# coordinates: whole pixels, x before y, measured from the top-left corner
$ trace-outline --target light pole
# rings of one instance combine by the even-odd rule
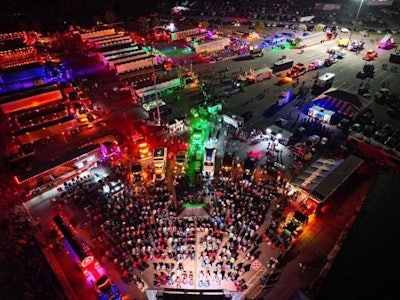
[[[154,85],[154,90],[156,103],[157,115],[157,125],[161,125],[160,109],[159,105],[159,101],[157,89],[157,81],[155,69],[154,62],[154,56],[155,58],[154,51],[154,44],[152,44],[151,51],[152,59],[151,57],[153,75]]]
[[[360,0],[360,3],[354,20],[354,25],[356,25],[358,20],[359,14],[361,10],[364,0]],[[353,30],[350,30],[349,41],[348,39],[347,48],[350,43],[352,36]]]

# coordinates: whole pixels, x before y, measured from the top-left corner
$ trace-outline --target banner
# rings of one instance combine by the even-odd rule
[[[341,5],[340,4],[324,3],[315,3],[315,9],[320,10],[326,10],[328,11],[333,10],[337,10],[341,9]]]
[[[389,6],[393,5],[394,0],[369,0],[367,3],[368,6]]]

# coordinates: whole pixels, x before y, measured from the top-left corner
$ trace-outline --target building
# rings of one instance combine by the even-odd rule
[[[51,160],[30,171],[24,172],[20,174],[16,174],[14,178],[15,183],[22,187],[26,192],[28,198],[35,195],[57,186],[77,176],[83,172],[88,170],[93,167],[97,166],[97,162],[101,159],[101,152],[98,143],[81,148],[69,153],[64,156],[54,160]]]
[[[345,159],[328,159],[320,158],[315,161],[296,178],[292,185],[304,191],[309,197],[312,200],[320,206],[331,197],[334,192],[338,189],[348,180],[350,176],[356,172],[363,162],[363,160],[353,155],[351,155]]]
[[[57,84],[52,84],[32,88],[21,91],[8,94],[0,97],[0,110],[7,126],[6,135],[11,144],[22,145],[32,143],[42,139],[64,133],[68,134],[79,127],[76,121],[69,111],[69,102]]]

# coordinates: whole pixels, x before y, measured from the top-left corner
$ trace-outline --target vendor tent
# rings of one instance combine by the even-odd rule
[[[349,93],[345,91],[339,90],[335,88],[331,88],[329,89],[312,100],[313,105],[317,105],[327,110],[330,110],[348,118],[352,118],[354,117],[370,104],[369,100],[360,96],[356,94]]]

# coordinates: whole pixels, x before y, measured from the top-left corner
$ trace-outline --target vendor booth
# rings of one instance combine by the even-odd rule
[[[336,113],[335,112],[324,108],[317,105],[313,105],[313,106],[309,108],[308,112],[308,116],[312,117],[322,122],[330,124],[332,116]]]

